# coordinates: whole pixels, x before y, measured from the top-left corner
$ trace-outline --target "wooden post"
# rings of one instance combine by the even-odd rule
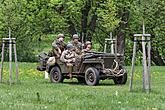
[[[15,42],[16,38],[11,38],[11,30],[9,27],[9,38],[2,38],[2,42],[3,40],[2,45],[3,43],[2,48],[2,54],[1,58],[0,73],[0,82],[2,82],[3,73],[3,69],[4,55],[5,42],[9,44],[9,72],[10,70],[9,75],[9,82],[11,86],[12,82],[12,46],[14,43],[14,54],[15,58],[16,72],[16,81],[18,81],[18,65],[17,60],[16,45],[16,40]]]
[[[134,72],[135,66],[135,62],[136,58],[135,60],[136,52],[136,48],[137,40],[136,42],[137,39],[135,35],[134,40],[134,44],[133,51],[132,64],[131,73],[130,86],[129,84],[130,91],[132,91],[133,81]]]
[[[147,67],[146,54],[145,43],[146,42],[142,42],[143,58],[143,66],[144,72],[143,70],[144,78],[143,83],[144,81],[143,85],[144,83],[143,87],[145,87],[142,89],[147,90],[149,89],[148,82],[148,74]],[[144,41],[145,39],[144,35],[143,37],[142,35],[142,40]]]
[[[12,44],[11,33],[11,29],[9,27],[9,64],[10,72],[9,77],[10,75],[9,82],[11,86],[12,83]]]
[[[112,36],[112,32],[110,33],[111,45],[111,54],[114,54],[114,40]]]
[[[150,66],[147,66],[146,52],[146,40],[147,40],[145,36],[144,37],[145,33],[145,26],[143,21],[143,29],[142,42],[143,56],[143,62],[144,74],[143,72],[144,76],[144,82],[143,80],[144,84],[143,86],[144,88],[143,89],[148,92],[149,90],[149,77],[148,70],[149,72],[148,67]],[[145,42],[144,43],[144,41],[145,41]]]
[[[143,75],[142,73],[143,79],[143,90],[147,92],[149,92],[151,89],[150,79],[151,79],[150,73],[151,59],[151,53],[150,55],[151,49],[151,43],[150,39],[151,35],[149,34],[145,34],[145,30],[144,21],[143,23],[143,34],[134,34],[134,45],[132,63],[131,77],[130,82],[130,91],[132,91],[133,79],[135,62],[136,48],[136,42],[139,41],[139,42],[141,41],[142,43],[142,48],[143,64]],[[147,47],[148,45],[147,53],[146,50],[146,42],[148,44]],[[135,37],[141,37],[141,40],[136,40],[138,39]],[[148,55],[148,60],[147,58]]]
[[[110,38],[106,38],[105,40],[104,51],[105,54],[107,51],[107,42],[110,41],[111,45],[111,54],[115,54],[114,47],[115,49],[115,43],[116,39],[113,39],[112,32],[110,34]]]
[[[1,59],[0,72],[0,82],[2,82],[3,72],[3,67],[4,57],[4,53],[5,43],[3,39],[2,46],[2,51],[1,56],[2,54]]]
[[[16,71],[16,81],[18,81],[18,67],[17,58],[16,45],[16,41],[15,40],[13,41],[14,45],[14,53],[15,59]]]
[[[118,61],[117,52],[118,51],[117,48],[117,37],[116,35],[115,46],[115,60]]]
[[[148,79],[149,83],[148,81],[149,85],[149,92],[151,89],[151,77],[150,73],[151,59],[151,40],[150,42],[151,38],[149,36],[147,40],[149,41],[148,44]]]
[[[104,53],[106,53],[107,45],[107,40],[105,39],[104,51]]]

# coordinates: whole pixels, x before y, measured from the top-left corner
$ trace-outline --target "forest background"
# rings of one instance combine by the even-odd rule
[[[165,0],[0,0],[0,38],[4,37],[8,37],[8,31],[10,27],[12,31],[12,37],[17,38],[17,42],[18,60],[22,62],[33,62],[37,61],[37,55],[45,49],[45,45],[51,50],[51,42],[56,38],[57,34],[61,33],[65,34],[67,40],[71,39],[71,36],[76,33],[80,36],[80,40],[84,42],[88,40],[92,41],[94,45],[94,49],[97,51],[103,51],[104,46],[105,38],[109,38],[110,32],[112,32],[114,38],[117,38],[118,53],[125,55],[125,64],[130,66],[131,62],[133,43],[133,34],[138,33],[142,33],[142,25],[143,21],[145,22],[146,32],[152,35],[151,41],[152,43],[151,53],[152,65],[165,66],[165,14]],[[142,49],[140,43],[138,43],[138,52],[136,65],[141,64],[141,53]],[[8,54],[5,54],[5,59],[8,60]],[[6,48],[6,53],[9,51]]]

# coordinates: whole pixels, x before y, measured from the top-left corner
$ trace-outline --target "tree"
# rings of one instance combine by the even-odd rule
[[[164,24],[165,15],[164,17],[165,13],[164,14],[165,7],[164,9],[165,2],[160,0],[153,0],[145,2],[147,1],[142,2],[134,1],[133,5],[131,9],[131,17],[130,19],[128,32],[137,33],[142,33],[142,23],[144,20],[146,27],[146,33],[150,33],[152,36],[152,44],[151,53],[152,61],[157,65],[161,65],[161,66],[165,65],[164,58],[165,54],[164,49],[164,45],[162,45],[164,42],[164,37],[165,33],[164,30],[165,22]],[[139,50],[142,51],[140,44],[139,46]]]

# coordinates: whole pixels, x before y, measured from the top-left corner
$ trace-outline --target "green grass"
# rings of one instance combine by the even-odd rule
[[[0,84],[0,110],[163,110],[165,107],[165,80],[164,82],[165,76],[165,67],[151,67],[152,88],[152,92],[148,94],[142,91],[141,70],[143,69],[140,67],[136,67],[136,68],[133,92],[129,92],[129,78],[126,85],[120,86],[114,85],[113,81],[109,80],[101,81],[99,86],[92,87],[90,86],[78,84],[76,78],[72,81],[66,80],[61,84],[53,84],[48,81],[44,79],[44,73],[36,71],[35,68],[37,64],[33,63],[19,63],[20,83],[15,83],[10,86],[8,82],[8,65],[9,64],[5,63],[4,74],[4,78],[3,83]],[[130,77],[130,67],[127,67],[128,71]]]

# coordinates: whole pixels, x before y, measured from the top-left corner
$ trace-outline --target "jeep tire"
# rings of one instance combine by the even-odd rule
[[[124,75],[119,77],[116,77],[113,79],[115,84],[121,85],[126,83],[127,81],[127,73],[124,73]]]
[[[94,86],[99,84],[99,72],[96,68],[92,67],[89,67],[85,72],[85,78],[86,84],[90,86]]]
[[[60,67],[53,67],[50,72],[50,81],[53,83],[58,83],[63,82],[63,77],[61,72],[59,68]]]

